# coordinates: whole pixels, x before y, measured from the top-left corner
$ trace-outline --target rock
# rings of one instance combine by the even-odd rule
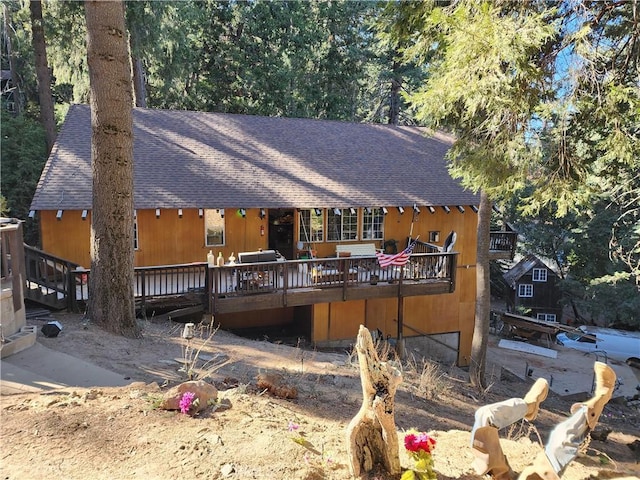
[[[603,442],[606,442],[608,436],[611,432],[611,429],[605,428],[598,428],[589,433],[592,439]]]
[[[218,397],[218,390],[212,385],[202,380],[185,382],[173,387],[164,394],[160,408],[171,410],[180,410],[179,404],[182,397],[185,392],[193,392],[195,395],[195,399],[198,399],[198,404],[189,412],[195,413],[207,408],[210,402],[215,402]]]
[[[298,392],[295,386],[287,385],[283,376],[279,374],[268,373],[266,374],[260,373],[257,377],[257,387],[262,390],[266,390],[276,397],[287,399],[293,399],[297,398]]]
[[[224,477],[228,477],[232,475],[235,471],[235,467],[232,464],[229,463],[225,464],[221,467],[221,473]]]

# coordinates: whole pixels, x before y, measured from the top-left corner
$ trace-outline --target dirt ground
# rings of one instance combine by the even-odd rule
[[[144,336],[140,341],[111,335],[75,315],[57,315],[65,329],[57,338],[46,338],[39,333],[38,341],[48,347],[94,363],[125,376],[133,382],[124,388],[69,388],[53,392],[4,396],[0,398],[0,478],[9,480],[28,479],[166,479],[189,478],[216,479],[350,479],[345,439],[345,428],[361,406],[362,396],[356,357],[352,351],[322,352],[282,344],[245,339],[220,330],[210,337],[208,328],[200,327],[188,350],[181,336],[183,324],[144,321]],[[406,430],[413,428],[431,433],[437,440],[433,458],[438,479],[481,480],[471,469],[470,433],[474,412],[481,405],[524,395],[530,385],[514,377],[491,378],[491,387],[483,393],[468,386],[468,373],[451,365],[428,369],[424,374],[417,358],[402,366],[404,380],[396,396],[396,422],[401,441]],[[640,445],[640,411],[624,402],[611,401],[600,418],[600,428],[612,429],[605,442],[592,439],[561,476],[567,480],[632,477],[640,476],[640,451],[628,447],[635,442]],[[540,450],[552,427],[567,416],[571,402],[550,393],[534,423],[521,422],[501,431],[503,448],[513,470],[519,473]],[[219,402],[194,416],[157,408],[164,390],[187,379],[187,370],[215,385],[219,391]],[[282,399],[257,387],[256,376],[260,373],[279,374],[287,386],[296,388],[297,399]],[[401,447],[401,459],[404,469],[412,465]],[[372,473],[369,479],[386,479],[385,475]],[[290,432],[290,424],[299,426]]]

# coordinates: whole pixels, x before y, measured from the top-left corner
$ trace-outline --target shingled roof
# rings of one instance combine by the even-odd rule
[[[462,188],[448,173],[444,156],[451,144],[451,138],[442,134],[427,137],[421,128],[320,120],[134,108],[134,205],[136,209],[159,208],[304,208],[387,206],[411,206],[475,205],[479,201],[476,195]],[[92,209],[90,146],[91,138],[90,106],[72,105],[42,174],[31,205],[31,210],[76,209]]]

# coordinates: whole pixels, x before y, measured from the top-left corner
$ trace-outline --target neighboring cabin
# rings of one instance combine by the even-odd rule
[[[507,303],[508,311],[515,313],[520,313],[543,321],[560,322],[562,318],[562,307],[560,303],[562,294],[558,286],[559,278],[557,274],[536,256],[528,255],[506,272],[503,276],[509,287],[507,294]]]
[[[209,251],[225,256],[264,249],[277,250],[288,260],[304,257],[312,250],[317,257],[335,257],[338,245],[374,244],[378,249],[396,244],[398,251],[406,247],[408,235],[442,246],[450,231],[456,231],[457,268],[454,293],[406,297],[404,304],[405,337],[420,333],[457,335],[458,363],[468,365],[473,329],[476,294],[476,238],[478,197],[450,177],[444,157],[453,140],[441,133],[428,137],[422,128],[315,120],[134,108],[135,266],[146,266],[205,262]],[[91,119],[88,105],[73,105],[69,111],[41,177],[30,209],[40,217],[42,250],[90,269],[91,182]],[[395,337],[399,299],[383,297],[283,308],[215,315],[223,328],[264,326],[298,321],[308,323],[311,340],[317,342],[355,338],[360,323]]]

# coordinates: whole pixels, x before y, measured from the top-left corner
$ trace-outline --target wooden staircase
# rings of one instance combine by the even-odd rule
[[[67,309],[72,310],[72,299],[75,298],[76,278],[72,273],[79,265],[64,259],[46,253],[38,249],[24,244],[26,273],[25,290],[25,299],[29,300],[43,306],[58,310]]]

